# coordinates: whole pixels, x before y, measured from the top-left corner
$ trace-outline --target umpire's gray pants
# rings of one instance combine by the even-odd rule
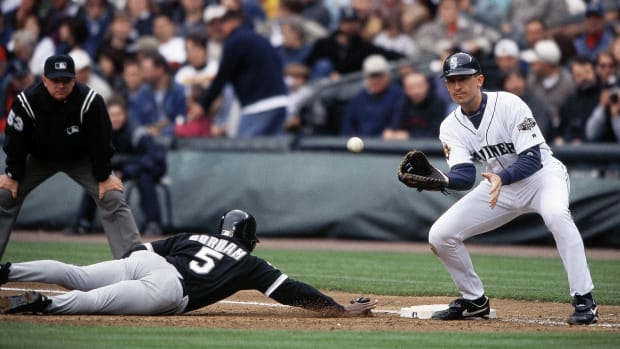
[[[9,190],[0,189],[0,260],[1,260],[7,245],[18,214],[27,195],[40,184],[58,172],[63,172],[82,186],[95,201],[100,210],[102,225],[107,237],[114,258],[120,258],[127,250],[140,243],[139,231],[132,214],[121,192],[117,191],[107,191],[102,201],[98,199],[98,183],[93,174],[90,160],[86,159],[75,161],[57,162],[40,160],[29,155],[26,162],[25,175],[19,183],[17,198],[13,199]]]

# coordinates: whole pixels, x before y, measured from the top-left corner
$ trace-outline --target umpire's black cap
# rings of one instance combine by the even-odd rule
[[[443,78],[452,76],[465,75],[473,75],[481,72],[481,68],[479,63],[477,59],[473,56],[467,53],[463,52],[457,52],[447,57],[443,65],[443,74],[440,76]]]
[[[68,78],[75,78],[75,64],[73,60],[69,55],[63,54],[59,54],[48,57],[44,66],[44,76],[49,79],[54,79],[63,77]]]

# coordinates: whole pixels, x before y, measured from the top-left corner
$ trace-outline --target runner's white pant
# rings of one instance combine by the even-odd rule
[[[9,280],[51,283],[62,286],[73,291],[57,296],[48,297],[53,301],[45,312],[60,314],[181,314],[187,305],[188,297],[183,295],[183,288],[180,280],[181,276],[173,265],[164,258],[150,251],[135,251],[129,258],[108,261],[82,267],[51,260],[46,260],[11,264]]]
[[[566,168],[558,159],[552,159],[540,170],[531,176],[515,183],[502,187],[497,204],[492,210],[489,206],[489,195],[490,185],[488,181],[484,180],[449,209],[434,223],[429,232],[429,242],[450,274],[463,298],[473,300],[485,294],[481,280],[475,271],[468,252],[463,242],[470,237],[490,231],[501,226],[523,214],[533,212],[540,214],[553,236],[568,278],[571,296],[587,294],[594,288],[585,254],[583,241],[569,210],[569,199],[570,185]]]

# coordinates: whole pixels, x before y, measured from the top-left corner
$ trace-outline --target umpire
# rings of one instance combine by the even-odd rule
[[[0,202],[0,260],[4,252],[13,227],[25,197],[41,183],[61,170],[82,186],[97,203],[101,213],[102,224],[107,236],[113,256],[118,259],[127,250],[139,244],[139,232],[131,212],[123,197],[123,185],[121,180],[113,175],[110,160],[114,150],[111,144],[111,123],[102,97],[86,85],[76,82],[74,61],[67,55],[55,55],[46,59],[42,81],[30,86],[16,97],[8,116],[4,149],[6,156],[6,172],[0,177]]]

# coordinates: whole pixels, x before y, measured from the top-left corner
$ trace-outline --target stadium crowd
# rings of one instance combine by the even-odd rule
[[[483,65],[486,90],[504,89],[519,95],[530,105],[548,141],[553,145],[620,141],[620,104],[618,96],[618,63],[620,59],[619,14],[618,1],[556,0],[206,0],[3,0],[0,21],[0,103],[2,107],[0,130],[4,129],[7,114],[17,93],[41,77],[44,59],[56,53],[68,53],[75,61],[76,79],[89,85],[107,100],[121,98],[126,102],[129,118],[163,143],[172,144],[176,138],[211,137],[238,138],[284,134],[307,135],[353,135],[388,139],[437,138],[440,120],[454,107],[439,76],[442,59],[454,51],[465,51],[476,56]],[[328,95],[326,86],[338,86],[338,96]]]

